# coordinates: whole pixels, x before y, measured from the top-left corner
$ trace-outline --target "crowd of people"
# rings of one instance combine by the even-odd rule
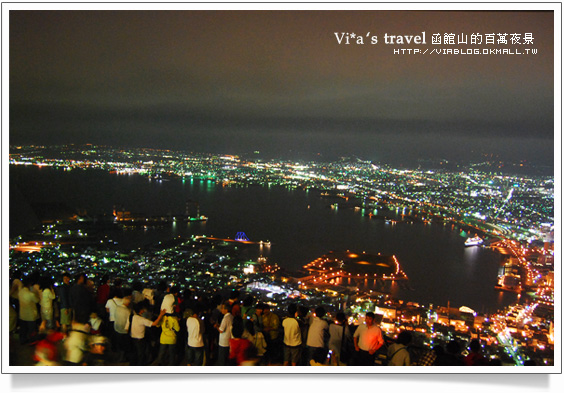
[[[189,289],[183,290],[163,282],[151,288],[137,281],[130,286],[118,278],[102,277],[98,284],[83,274],[72,277],[63,273],[62,284],[55,287],[53,280],[33,273],[25,276],[15,271],[11,277],[10,302],[10,335],[21,344],[35,346],[34,361],[36,365],[55,365],[78,366],[82,365],[179,366],[251,366],[266,365],[303,366],[372,366],[495,365],[481,353],[481,348],[477,340],[470,343],[470,354],[462,357],[460,344],[454,340],[444,347],[439,345],[431,349],[410,345],[413,333],[403,330],[394,341],[384,335],[378,324],[377,316],[370,311],[365,314],[363,323],[357,326],[349,323],[344,312],[337,312],[334,318],[329,318],[324,307],[320,306],[312,310],[292,302],[281,316],[267,304],[258,301],[249,293],[241,298],[239,291],[233,290],[225,295],[195,296]]]

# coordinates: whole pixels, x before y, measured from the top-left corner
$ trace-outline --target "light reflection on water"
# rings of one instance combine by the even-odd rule
[[[480,247],[464,247],[464,241],[469,235],[450,225],[413,223],[386,224],[384,220],[364,215],[362,209],[330,208],[331,200],[318,197],[316,192],[307,192],[276,187],[264,188],[256,186],[225,188],[212,182],[193,180],[148,181],[141,176],[117,176],[102,172],[38,170],[34,168],[10,168],[10,177],[14,172],[20,190],[27,199],[39,198],[64,201],[70,206],[84,208],[91,214],[110,214],[114,205],[120,205],[133,212],[147,215],[180,214],[185,211],[186,200],[199,201],[200,213],[209,217],[207,222],[177,223],[168,227],[135,229],[112,234],[118,243],[130,248],[179,236],[203,235],[234,239],[237,232],[245,232],[252,241],[272,241],[272,247],[256,248],[253,257],[263,255],[292,272],[329,251],[348,249],[352,251],[395,255],[410,279],[407,286],[400,283],[387,283],[381,287],[406,300],[423,303],[465,305],[480,311],[492,311],[515,300],[517,295],[494,290],[497,279],[500,256],[491,250]],[[386,215],[398,220],[405,211],[395,212],[378,209],[377,214]],[[364,209],[371,213],[375,209]]]

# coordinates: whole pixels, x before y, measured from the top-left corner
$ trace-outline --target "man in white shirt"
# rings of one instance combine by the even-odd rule
[[[130,330],[130,335],[132,340],[135,356],[131,359],[130,364],[131,366],[139,365],[143,366],[149,363],[148,347],[147,342],[145,339],[145,331],[147,327],[156,326],[165,313],[165,310],[163,309],[156,320],[152,321],[142,316],[146,310],[144,302],[134,304],[134,315],[127,319],[126,329]]]
[[[219,332],[218,352],[217,365],[220,366],[224,366],[228,365],[229,351],[229,341],[232,337],[231,332],[232,325],[234,316],[231,313],[231,304],[228,302],[224,302],[221,307],[221,311],[223,315],[223,318],[219,326],[216,322],[216,327]]]
[[[113,298],[107,300],[105,305],[106,311],[108,315],[108,331],[110,335],[111,342],[113,347],[116,348],[117,346],[116,338],[114,332],[114,328],[116,309],[118,306],[123,305],[123,294],[122,290],[118,288],[115,292]]]
[[[199,308],[196,304],[193,308],[193,313],[186,321],[188,337],[187,344],[187,364],[193,366],[202,366],[204,357],[204,342],[202,334],[204,331],[204,326],[203,322],[199,317]]]
[[[124,296],[121,305],[116,305],[114,315],[115,320],[114,321],[115,347],[116,351],[119,355],[118,363],[124,362],[130,351],[130,339],[127,328],[128,320],[131,313],[129,306],[131,300],[130,296]]]
[[[282,324],[284,332],[284,366],[293,365],[291,366],[296,366],[301,357],[301,352],[302,340],[300,327],[296,317],[298,309],[296,304],[293,303],[288,306],[288,316],[283,320]]]
[[[90,325],[76,322],[72,322],[72,323],[70,332],[63,344],[64,348],[63,364],[77,366],[82,365],[84,355],[88,350],[88,338],[90,334]]]
[[[39,317],[37,304],[40,302],[39,291],[34,284],[31,276],[26,276],[23,281],[23,286],[19,291],[18,295],[19,303],[20,344],[25,344],[29,343],[37,332],[37,321]]]
[[[320,306],[315,309],[315,314],[308,331],[306,344],[308,351],[308,362],[313,359],[315,353],[319,354],[318,358],[325,357],[327,353],[328,332],[329,326],[327,322],[323,318],[326,312],[324,308]]]
[[[167,291],[166,289],[167,294],[165,295],[161,304],[161,310],[165,310],[166,313],[170,314],[174,313],[174,309],[175,301],[176,300],[175,295],[177,294],[177,290],[175,288],[167,287]]]
[[[384,341],[381,329],[374,323],[375,316],[373,312],[367,312],[365,318],[365,323],[359,326],[356,330],[353,337],[356,353],[356,360],[355,365],[366,366],[374,366],[375,354],[378,349],[384,344]]]

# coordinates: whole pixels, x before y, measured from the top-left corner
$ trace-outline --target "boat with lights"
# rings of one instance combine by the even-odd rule
[[[466,247],[475,246],[483,244],[483,240],[478,236],[474,236],[476,237],[469,238],[465,241],[465,245]]]

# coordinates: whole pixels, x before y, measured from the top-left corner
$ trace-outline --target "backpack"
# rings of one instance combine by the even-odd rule
[[[401,347],[394,352],[389,356],[386,353],[385,359],[384,357],[383,362],[381,365],[386,366],[388,366],[389,362],[393,359],[396,354],[402,350],[408,350],[408,348],[404,346],[405,347]]]

